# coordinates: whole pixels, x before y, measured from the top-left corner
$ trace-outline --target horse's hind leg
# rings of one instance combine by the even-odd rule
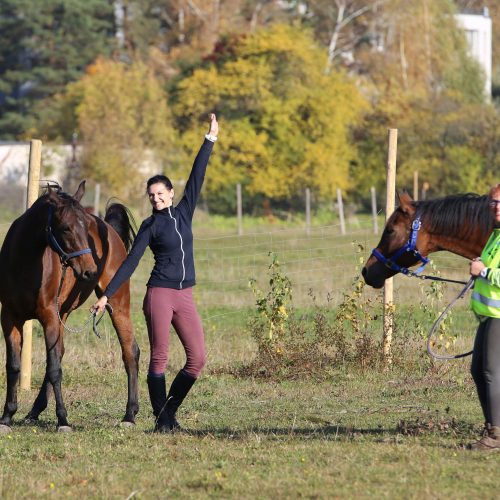
[[[6,367],[7,389],[6,398],[3,415],[0,420],[0,430],[10,427],[12,423],[12,418],[17,410],[17,391],[19,382],[22,341],[22,332],[23,322],[16,322],[7,311],[4,307],[1,314],[1,322],[4,334],[6,345]]]
[[[25,418],[26,421],[34,421],[38,420],[39,415],[45,410],[48,404],[48,400],[50,389],[51,389],[47,373],[46,373],[38,395],[34,403],[32,408],[28,414]]]
[[[111,315],[112,322],[118,336],[122,352],[122,359],[124,363],[128,379],[128,396],[125,416],[122,421],[125,423],[135,423],[135,416],[139,410],[138,399],[138,374],[140,350],[133,333],[133,329],[130,314],[114,306],[114,309]]]

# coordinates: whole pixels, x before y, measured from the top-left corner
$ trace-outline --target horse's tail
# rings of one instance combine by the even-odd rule
[[[129,251],[137,233],[137,225],[129,209],[120,203],[115,202],[107,204],[105,213],[104,220],[112,226],[119,235],[125,245],[127,252]]]

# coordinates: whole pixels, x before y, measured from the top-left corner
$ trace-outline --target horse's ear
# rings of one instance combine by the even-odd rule
[[[80,202],[85,192],[85,180],[83,180],[80,184],[74,196],[73,197],[79,202]]]
[[[56,203],[57,203],[58,199],[57,195],[57,191],[53,189],[50,185],[47,185],[47,191],[48,199]]]
[[[413,205],[413,200],[406,190],[400,195],[398,192],[397,195],[399,202],[399,208],[405,213],[412,215],[415,213],[415,208]]]

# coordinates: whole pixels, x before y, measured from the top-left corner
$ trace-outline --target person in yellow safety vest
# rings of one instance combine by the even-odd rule
[[[489,451],[500,450],[500,183],[491,188],[488,196],[490,211],[494,220],[494,229],[483,250],[480,258],[470,262],[470,273],[475,279],[471,302],[471,307],[479,320],[479,324],[474,344],[471,371],[476,387],[485,420],[485,430],[481,439],[469,446],[470,450]]]

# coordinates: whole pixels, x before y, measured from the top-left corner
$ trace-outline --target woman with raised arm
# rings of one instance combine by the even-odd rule
[[[156,175],[147,181],[147,194],[152,207],[152,215],[143,221],[128,256],[116,273],[102,295],[91,309],[97,313],[103,311],[109,299],[131,276],[148,246],[153,253],[155,263],[147,284],[147,289],[143,304],[143,310],[147,324],[150,347],[150,360],[147,378],[149,393],[155,419],[155,432],[172,432],[180,429],[176,416],[176,412],[198,377],[206,361],[204,334],[201,321],[193,300],[192,288],[195,284],[195,271],[193,251],[192,219],[204,179],[209,158],[218,135],[218,124],[215,114],[211,114],[209,130],[195,160],[181,201],[173,207],[174,189],[170,180],[165,175]],[[169,352],[169,334],[171,323],[177,333],[186,353],[186,363],[173,380],[167,396],[165,374]]]

